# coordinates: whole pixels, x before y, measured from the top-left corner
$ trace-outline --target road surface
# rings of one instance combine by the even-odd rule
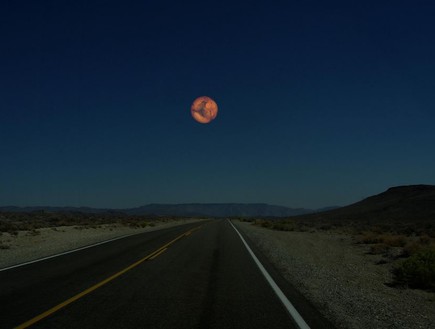
[[[169,328],[173,329],[186,328],[295,328],[299,327],[260,270],[236,230],[228,220],[217,220],[200,223],[195,223],[136,235],[58,257],[0,272],[0,328]],[[313,328],[332,328],[309,303],[288,284],[246,238],[247,242],[273,279],[297,310],[307,325]]]

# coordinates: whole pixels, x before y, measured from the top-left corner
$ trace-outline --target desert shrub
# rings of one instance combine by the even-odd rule
[[[260,224],[261,227],[270,228],[274,225],[273,224],[269,222],[265,221],[264,221],[261,223]]]
[[[17,229],[16,225],[10,222],[0,222],[0,231],[5,232],[9,232],[16,231]]]
[[[403,247],[406,245],[407,241],[406,237],[402,235],[384,234],[381,235],[370,231],[371,232],[364,232],[357,240],[358,243],[367,244],[384,244],[390,247]]]
[[[239,221],[244,222],[254,222],[254,219],[252,218],[244,217],[241,217],[237,218]]]
[[[419,237],[419,243],[423,245],[430,245],[432,241],[432,239],[429,235],[425,234],[424,234]]]
[[[357,242],[357,243],[366,244],[373,244],[380,243],[382,242],[379,237],[379,235],[373,232],[365,232],[360,236],[358,237]]]
[[[381,265],[386,264],[389,262],[384,258],[381,259],[375,263],[377,265]]]
[[[382,254],[386,254],[390,248],[391,247],[384,243],[378,243],[370,247],[369,255],[370,254],[377,255]]]
[[[255,220],[254,223],[254,225],[267,228],[271,228],[272,227],[272,223],[270,221],[262,220]]]
[[[10,246],[5,244],[2,242],[0,242],[0,250],[10,249]]]
[[[417,288],[435,290],[435,249],[426,249],[415,254],[401,263],[401,264],[394,268],[393,272],[395,283],[401,285],[408,286],[412,288]]]
[[[310,230],[308,226],[302,225],[298,225],[295,227],[295,231],[300,232],[309,232]]]
[[[391,247],[403,247],[406,245],[407,241],[406,237],[401,235],[383,235],[379,237],[380,241],[385,244]]]
[[[293,225],[289,223],[275,223],[277,224],[273,224],[271,228],[275,230],[284,231],[294,231],[295,229],[294,225]]]
[[[403,249],[403,255],[404,257],[408,257],[413,255],[423,250],[424,248],[419,242],[415,241],[407,244]]]
[[[335,227],[330,224],[323,224],[321,225],[320,225],[319,229],[324,231],[328,231],[334,228]]]
[[[154,226],[149,223],[149,222],[142,220],[144,221],[134,221],[126,223],[127,222],[122,223],[125,225],[127,224],[128,227],[135,228],[144,228],[148,226]]]
[[[407,236],[412,236],[418,233],[416,230],[416,228],[411,226],[405,226],[407,227],[403,227],[400,231],[401,234],[405,234]]]
[[[29,231],[28,231],[26,235],[29,236],[37,236],[41,234],[41,232],[39,230],[33,229]]]
[[[378,225],[374,226],[372,226],[370,231],[374,233],[380,234],[384,232],[385,232],[385,230],[382,226]]]
[[[412,242],[407,243],[403,249],[403,253],[404,257],[408,257],[427,249],[431,249],[435,250],[435,241],[430,237],[426,235],[422,235],[416,240],[410,241]]]
[[[262,227],[280,231],[296,231],[300,232],[313,231],[313,229],[311,229],[307,226],[299,222],[296,222],[292,220],[258,220],[258,219],[254,221],[254,225]]]

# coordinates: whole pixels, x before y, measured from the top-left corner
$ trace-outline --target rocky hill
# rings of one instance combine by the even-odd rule
[[[359,202],[333,210],[328,211],[305,216],[301,217],[312,219],[321,219],[352,220],[369,219],[375,221],[386,220],[390,221],[399,220],[432,220],[435,222],[435,185],[410,185],[408,186],[399,186],[390,188],[384,192],[367,198]]]

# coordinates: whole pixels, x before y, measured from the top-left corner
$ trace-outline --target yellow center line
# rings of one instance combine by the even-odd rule
[[[152,260],[154,259],[167,250],[169,248],[165,248],[159,251],[159,252],[154,254],[152,257],[148,258],[148,260]]]
[[[97,289],[120,276],[130,270],[134,268],[145,261],[149,259],[153,259],[158,256],[166,250],[169,246],[173,244],[180,239],[186,236],[187,233],[191,234],[193,232],[199,229],[202,225],[201,225],[182,234],[164,245],[150,254],[141,259],[122,270],[98,283],[57,305],[35,317],[14,328],[19,329],[27,328],[72,303]]]

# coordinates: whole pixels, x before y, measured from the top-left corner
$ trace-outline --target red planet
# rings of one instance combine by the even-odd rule
[[[194,100],[191,106],[191,114],[194,119],[198,122],[204,124],[209,123],[216,118],[218,111],[218,107],[215,101],[211,98],[207,96],[200,96]]]

